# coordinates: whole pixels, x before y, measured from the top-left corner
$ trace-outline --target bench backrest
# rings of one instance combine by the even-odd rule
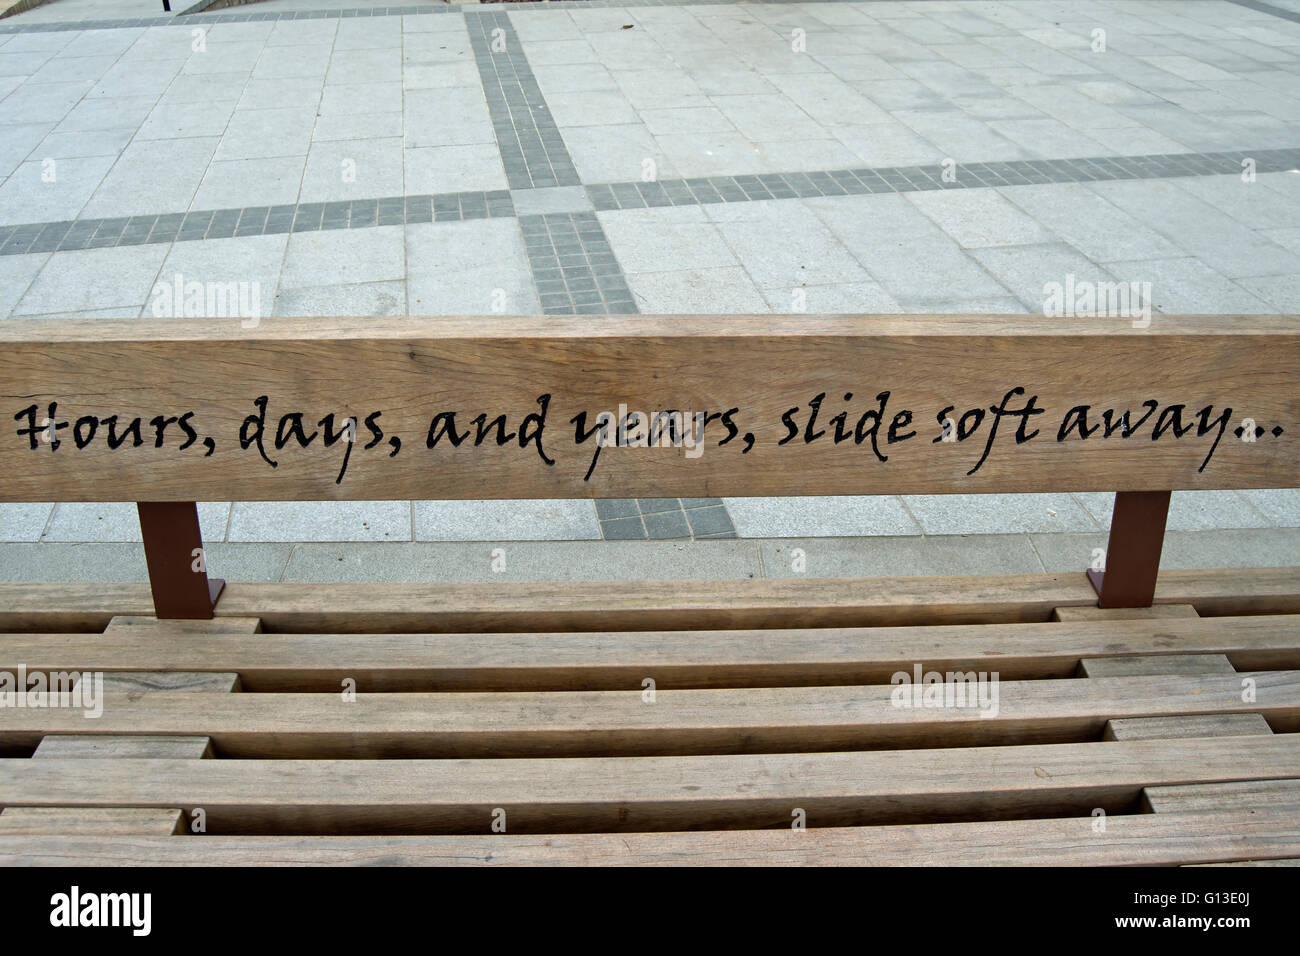
[[[1300,316],[1157,317],[1143,330],[1125,320],[1010,317],[801,317],[267,319],[248,329],[237,320],[106,322],[17,321],[0,324],[0,396],[8,426],[0,443],[0,501],[631,497],[1213,489],[1300,486]]]

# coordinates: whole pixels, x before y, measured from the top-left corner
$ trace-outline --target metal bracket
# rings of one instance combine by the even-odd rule
[[[215,605],[224,587],[224,580],[207,576],[196,502],[138,502],[137,506],[156,617],[160,619],[208,620],[213,618]]]
[[[1088,569],[1085,574],[1099,596],[1098,607],[1107,608],[1150,607],[1153,602],[1171,491],[1151,492],[1120,492],[1116,494],[1106,554],[1106,572]]]

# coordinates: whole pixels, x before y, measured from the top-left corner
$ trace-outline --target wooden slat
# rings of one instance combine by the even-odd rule
[[[1185,785],[1153,786],[1145,788],[1143,798],[1145,808],[1156,813],[1183,813],[1225,810],[1289,809],[1300,810],[1300,779],[1258,779],[1208,785]]]
[[[1168,604],[1144,608],[1107,608],[1080,606],[1061,607],[1054,609],[1052,617],[1054,621],[1070,623],[1125,620],[1144,620],[1178,618],[1194,618],[1199,616],[1194,606],[1187,604],[1178,605]]]
[[[1170,674],[1189,675],[1221,675],[1235,673],[1234,668],[1226,656],[1219,654],[1167,654],[1118,657],[1085,658],[1080,661],[1079,671],[1081,676],[1097,678]]]
[[[489,757],[746,753],[1037,743],[1097,739],[1111,717],[1254,712],[1285,719],[1300,716],[1300,671],[1264,671],[1247,675],[998,682],[990,708],[972,698],[965,707],[897,706],[894,686],[872,686],[663,691],[646,703],[639,685],[625,691],[480,694],[361,694],[347,703],[336,693],[211,695],[153,693],[135,697],[106,696],[101,717],[90,722],[74,709],[0,708],[0,746],[29,746],[51,732],[102,735],[207,735],[225,757]],[[1240,676],[1257,680],[1259,702],[1242,703]]]
[[[237,672],[186,672],[161,670],[116,671],[104,674],[104,691],[123,694],[149,692],[161,692],[230,693],[240,690],[240,680]]]
[[[210,758],[213,754],[211,739],[207,736],[145,735],[128,736],[120,735],[50,734],[42,739],[33,753],[33,758],[113,758],[193,759]]]
[[[1102,736],[1102,740],[1173,739],[1191,737],[1266,735],[1273,733],[1264,717],[1258,713],[1115,719],[1108,721]]]
[[[163,836],[183,833],[184,814],[178,809],[140,808],[102,808],[88,807],[66,808],[53,807],[11,808],[0,813],[0,845],[13,838],[44,835],[85,836],[104,838],[139,835]]]
[[[214,756],[211,738],[203,734],[188,736],[167,733],[122,735],[75,733],[93,726],[103,717],[102,712],[90,724],[62,727],[68,732],[52,734],[40,739],[33,754],[37,758],[144,758],[199,759]],[[239,689],[239,674],[172,671],[118,671],[100,676],[98,690],[102,695],[100,707],[120,708],[125,702],[151,699],[161,694],[176,695],[193,700],[193,695],[227,694]],[[93,669],[83,668],[77,670],[82,673]]]
[[[1057,606],[1096,604],[1096,593],[1080,574],[818,579],[748,579],[729,581],[594,582],[585,586],[557,587],[552,583],[341,583],[325,585],[228,583],[215,610],[218,617],[260,617],[266,631],[371,632],[580,631],[913,625],[1047,621]],[[0,584],[0,631],[102,630],[115,615],[143,615],[152,604],[146,585]],[[1194,604],[1202,615],[1289,614],[1300,612],[1300,567],[1162,572],[1157,589],[1156,603]]]
[[[1248,860],[1199,864],[1184,864],[1182,865],[1195,866],[1218,867],[1229,866],[1252,867],[1300,867],[1300,858],[1292,858],[1288,859],[1258,860]]]
[[[810,827],[1089,814],[1096,807],[1115,814],[1133,808],[1143,787],[1300,775],[1300,735],[951,749],[810,754],[720,755],[685,757],[414,760],[0,760],[0,806],[147,806],[205,808],[208,833],[490,833],[493,808],[507,809],[509,833],[631,831],[789,827],[794,809],[804,809]]]
[[[425,866],[526,865],[897,866],[1151,866],[1233,861],[1245,857],[1283,856],[1300,852],[1300,815],[1287,810],[1253,813],[1147,814],[1109,817],[1104,833],[1095,832],[1092,817],[1018,821],[789,830],[600,834],[355,837],[282,837],[206,836],[201,839],[45,837],[0,838],[0,866],[185,866],[418,865]]]
[[[1241,671],[1300,667],[1300,614],[1151,622],[1125,621],[1059,625],[1047,623],[779,630],[460,634],[223,634],[190,641],[167,630],[74,634],[0,634],[0,671],[23,664],[30,672],[135,670],[146,666],[179,671],[238,671],[245,691],[338,691],[349,677],[364,691],[459,690],[608,690],[638,688],[647,676],[661,689],[742,686],[783,686],[887,683],[898,671],[909,672],[918,662],[925,671],[998,671],[1004,680],[1070,677],[1082,658],[1104,654],[1114,658],[1180,651],[1226,655]]]
[[[58,448],[10,428],[0,436],[0,500],[171,500],[629,497],[1194,489],[1300,487],[1300,316],[1166,317],[1139,331],[1126,319],[797,315],[793,316],[558,317],[380,318],[330,322],[271,318],[248,330],[238,320],[65,323],[11,319],[0,328],[0,401],[8,421],[29,406],[35,432],[47,416],[66,424]],[[607,448],[591,469],[596,439],[577,440],[574,416],[618,415],[621,409],[728,415],[706,428],[698,457],[681,447]],[[461,433],[475,416],[505,417],[510,439],[499,445],[494,433],[426,447],[437,415],[453,411]],[[148,437],[110,450],[105,423],[77,449],[72,425],[89,415],[125,428],[137,417]],[[315,439],[306,447],[275,442],[283,415],[295,413]],[[243,441],[259,395],[268,398],[264,451]],[[358,442],[326,442],[320,422],[328,414],[336,431],[349,416],[358,420]],[[153,418],[191,414],[192,443],[177,423],[157,446]],[[1256,442],[1238,441],[1231,431],[1247,413],[1261,430]],[[1131,413],[1132,436],[1125,436],[1117,418],[1104,438],[1102,412]],[[1089,439],[1070,429],[1073,408],[1089,407]],[[1024,425],[1014,414],[1032,397],[1039,413]],[[960,441],[941,441],[945,416],[956,422]],[[846,440],[835,442],[833,416],[847,414]],[[815,427],[810,410],[824,396]],[[874,437],[868,412],[882,419]]]
[[[164,633],[174,636],[191,636],[224,633],[257,634],[261,632],[261,621],[255,618],[220,617],[209,620],[162,620],[149,616],[120,616],[111,619],[105,629],[106,633],[128,632],[133,634]]]

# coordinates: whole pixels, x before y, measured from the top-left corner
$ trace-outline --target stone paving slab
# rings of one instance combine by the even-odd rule
[[[889,536],[698,541],[651,541],[547,542],[212,544],[205,549],[209,572],[231,581],[324,583],[346,581],[590,581],[886,576],[973,575],[1027,573],[1081,573],[1107,543],[1104,532],[1089,534],[1017,534],[905,537]],[[0,581],[139,581],[147,579],[142,547],[137,543],[0,543]],[[1257,529],[1253,530],[1172,531],[1167,534],[1161,565],[1165,569],[1294,566],[1300,558],[1300,529]]]
[[[163,14],[142,1],[58,0],[0,21],[0,317],[183,315],[183,283],[243,284],[224,313],[265,315],[940,312],[1042,313],[1051,282],[1150,282],[1152,312],[1295,312],[1300,289],[1300,14],[1294,1],[1149,0],[742,3],[662,0],[465,6],[273,0],[189,16]],[[927,541],[997,532],[1016,542],[1100,534],[1108,524],[1108,495],[735,499],[527,503],[236,504],[204,515],[212,542],[403,541],[464,538],[485,521],[503,538],[628,540],[866,534]],[[134,541],[129,507],[0,505],[0,540],[12,542]],[[1295,490],[1175,496],[1170,529],[1284,531],[1300,523]]]

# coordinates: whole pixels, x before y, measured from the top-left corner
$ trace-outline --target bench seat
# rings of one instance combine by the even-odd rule
[[[0,707],[0,865],[490,864],[1155,865],[1291,861],[1300,857],[1300,569],[1165,573],[1154,609],[1100,610],[1082,577],[844,579],[801,582],[824,601],[802,611],[785,605],[780,581],[724,582],[734,601],[686,582],[645,582],[614,589],[603,613],[583,602],[590,590],[497,586],[491,603],[473,585],[403,585],[401,597],[367,586],[332,588],[329,602],[312,601],[299,586],[230,584],[212,621],[166,621],[147,614],[148,589],[82,588],[0,585],[0,670],[103,672],[102,716],[89,720],[77,709]],[[995,708],[896,706],[893,675],[917,671],[998,674]],[[921,604],[918,594],[942,595],[947,604]],[[584,629],[539,631],[539,621]]]

